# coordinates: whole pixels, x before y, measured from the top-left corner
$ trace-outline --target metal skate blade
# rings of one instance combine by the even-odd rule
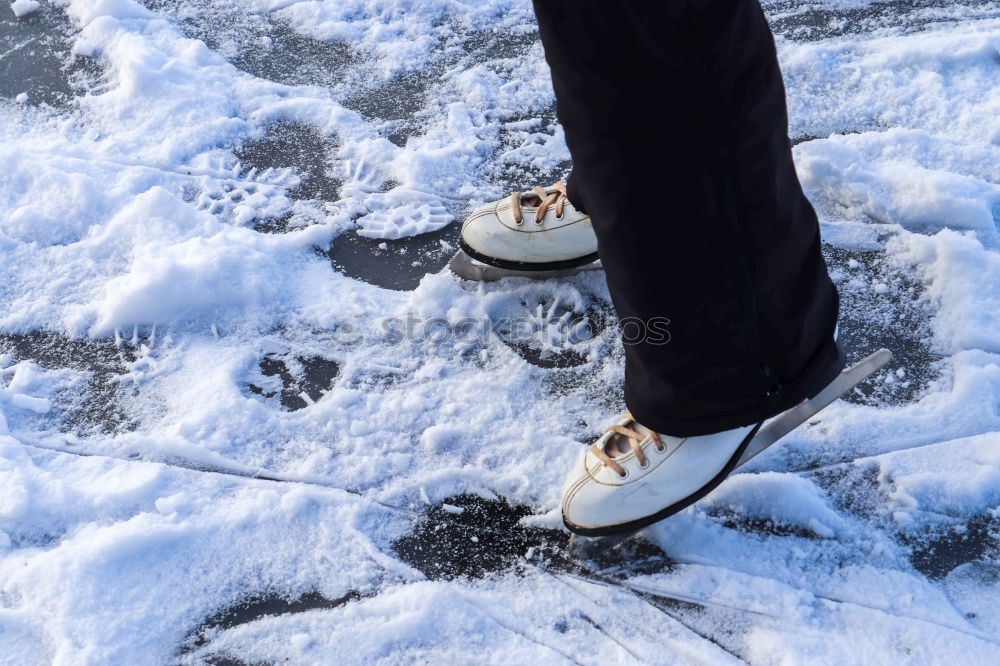
[[[570,556],[582,560],[592,559],[598,555],[611,549],[626,541],[645,529],[645,528],[603,537],[587,537],[575,534],[571,535],[568,547]]]
[[[777,416],[763,426],[747,447],[736,466],[738,468],[766,449],[827,406],[851,390],[882,367],[892,359],[892,353],[886,349],[880,349],[843,371],[817,395],[800,403],[794,407]]]
[[[600,260],[576,268],[553,270],[514,270],[501,268],[485,264],[474,260],[461,250],[459,249],[450,261],[449,268],[454,274],[463,279],[473,281],[491,282],[510,277],[519,277],[540,280],[573,276],[584,271],[603,269]]]

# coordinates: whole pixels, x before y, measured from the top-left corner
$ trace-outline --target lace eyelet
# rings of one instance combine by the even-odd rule
[[[514,222],[516,226],[523,226],[524,223],[523,218],[519,220],[515,219]]]
[[[557,214],[553,216],[555,220],[562,220],[565,216],[564,214],[562,215]]]
[[[641,469],[647,469],[650,465],[650,463],[648,459],[643,463],[642,463],[637,466]]]
[[[619,478],[624,479],[628,478],[630,472],[626,469],[622,471],[624,472],[618,474]]]
[[[544,223],[544,219],[540,219],[536,218],[534,221],[535,225],[538,226],[542,226]]]
[[[667,447],[665,446],[654,446],[654,449],[659,453],[663,453],[666,451]]]

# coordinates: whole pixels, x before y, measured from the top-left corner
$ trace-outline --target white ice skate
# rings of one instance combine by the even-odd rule
[[[678,512],[702,498],[723,482],[729,474],[868,377],[888,362],[893,355],[883,348],[845,370],[818,394],[772,419],[765,426],[751,425],[705,436],[682,438],[660,435],[641,426],[627,413],[585,453],[571,472],[563,492],[562,509],[564,523],[575,534],[599,539],[574,539],[573,554],[583,557],[591,556],[623,541],[643,528]]]
[[[557,183],[546,188],[536,187],[526,192],[517,192],[501,200],[489,203],[475,210],[463,224],[460,241],[461,251],[455,255],[450,265],[451,270],[461,277],[472,280],[489,281],[511,276],[521,276],[539,279],[563,276],[601,267],[597,257],[597,242],[589,216],[579,210],[568,200],[564,183]]]
[[[640,528],[680,511],[715,488],[732,470],[759,427],[751,425],[704,436],[682,438],[660,435],[641,426],[626,412],[581,458],[571,473],[563,492],[562,509],[564,522],[571,531],[586,536],[601,536]]]

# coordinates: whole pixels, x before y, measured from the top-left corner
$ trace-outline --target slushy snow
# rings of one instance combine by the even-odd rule
[[[205,663],[230,657],[248,663],[996,663],[1000,658],[1000,134],[1000,10],[995,3],[764,2],[777,31],[797,167],[831,250],[852,257],[831,267],[841,291],[883,306],[851,314],[864,328],[841,334],[901,341],[897,363],[875,379],[884,388],[915,382],[905,401],[839,400],[696,505],[645,533],[674,564],[652,572],[624,561],[615,585],[523,562],[481,579],[432,577],[392,549],[430,505],[456,520],[471,513],[454,497],[465,493],[531,507],[523,529],[559,528],[558,499],[563,476],[580,452],[621,409],[622,349],[610,331],[608,292],[598,271],[559,281],[465,284],[443,269],[458,220],[474,205],[565,176],[570,164],[543,55],[527,0],[392,2],[381,0],[50,0],[16,0],[13,14],[56,12],[70,21],[73,57],[94,58],[102,73],[64,109],[0,98],[0,661],[17,664]],[[323,140],[312,171],[251,155],[275,127],[304,127]],[[257,600],[324,599],[227,623],[219,615]],[[378,287],[381,274],[426,267],[428,273],[409,292]],[[891,308],[923,314],[915,325],[879,318]],[[317,177],[329,184],[329,196],[305,196]],[[509,322],[530,323],[528,338],[514,338]],[[688,602],[657,606],[656,595]]]

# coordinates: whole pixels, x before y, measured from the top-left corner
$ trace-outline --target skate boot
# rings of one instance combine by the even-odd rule
[[[574,533],[586,536],[600,536],[635,531],[680,511],[705,496],[721,483],[735,467],[761,424],[746,426],[709,435],[683,438],[662,435],[639,425],[627,411],[619,421],[605,432],[580,459],[570,475],[563,492],[562,509],[564,524]]]
[[[589,216],[579,210],[568,200],[564,183],[557,183],[546,188],[537,187],[525,192],[517,192],[501,200],[487,204],[474,211],[463,224],[460,241],[461,251],[452,262],[452,270],[466,279],[487,280],[514,275],[542,278],[571,274],[591,268],[600,268],[597,262],[597,242]],[[475,261],[484,268],[477,271]],[[484,270],[487,266],[498,270]]]
[[[766,425],[750,425],[709,435],[685,438],[667,437],[643,427],[627,412],[580,458],[570,474],[563,492],[562,509],[564,524],[575,534],[569,550],[576,557],[592,557],[624,541],[643,528],[678,512],[708,494],[734,470],[744,465],[800,425],[814,418],[817,413],[885,366],[892,358],[891,351],[880,349],[845,369],[817,394],[767,421]]]

